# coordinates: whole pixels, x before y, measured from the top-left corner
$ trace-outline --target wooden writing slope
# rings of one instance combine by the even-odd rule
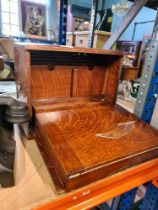
[[[33,107],[35,119],[35,128],[37,136],[37,140],[42,152],[47,159],[47,164],[51,172],[52,168],[54,168],[63,187],[68,191],[75,189],[105,178],[124,170],[158,157],[158,132],[151,128],[123,109],[115,105],[115,102],[121,62],[123,54],[115,51],[73,48],[33,45],[15,45],[15,56],[16,78],[21,87],[19,88],[18,96],[27,100],[31,112]],[[103,138],[95,134],[105,133],[110,135]]]

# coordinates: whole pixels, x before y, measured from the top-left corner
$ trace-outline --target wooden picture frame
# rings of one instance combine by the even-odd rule
[[[28,1],[21,1],[21,12],[22,26],[22,30],[25,35],[31,38],[34,38],[47,39],[47,25],[46,10],[46,6],[42,4],[32,2]]]

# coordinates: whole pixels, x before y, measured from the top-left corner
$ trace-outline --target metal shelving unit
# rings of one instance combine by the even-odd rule
[[[155,24],[148,53],[145,61],[143,72],[141,79],[140,86],[136,102],[134,113],[140,118],[144,121],[150,123],[154,109],[158,92],[158,58],[157,60],[158,54],[158,12],[157,14]]]
[[[95,30],[96,16],[98,5],[98,0],[93,0],[92,4],[91,13],[90,25],[89,32],[88,43],[88,47],[91,48],[93,47],[94,36]]]
[[[59,28],[59,38],[58,43],[61,45],[65,45],[66,43],[66,35],[67,19],[67,12],[68,4],[68,0],[61,0],[60,3],[60,13]]]

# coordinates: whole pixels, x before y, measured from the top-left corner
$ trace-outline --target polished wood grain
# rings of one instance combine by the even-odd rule
[[[157,157],[158,153],[158,132],[151,128],[126,111],[119,107],[114,105],[116,97],[117,87],[123,53],[117,51],[92,49],[70,48],[55,46],[49,46],[20,44],[15,46],[15,57],[16,75],[17,81],[20,85],[17,96],[26,99],[31,111],[33,106],[35,117],[35,124],[36,138],[42,154],[50,171],[55,183],[60,184],[68,191],[79,188],[78,191],[74,191],[69,194],[59,206],[59,201],[46,207],[54,209],[65,209],[66,206],[76,209],[89,208],[120,194],[149,180],[157,176],[157,168],[155,160],[150,160]],[[128,122],[133,120],[135,124],[134,128],[126,135],[120,138],[110,139],[98,137],[94,134],[111,131],[116,128],[117,124],[121,122]],[[83,189],[79,187],[85,186]],[[77,204],[78,207],[72,205]]]
[[[87,97],[99,95],[103,94],[113,102],[115,101],[119,76],[123,54],[116,51],[81,48],[69,48],[56,46],[30,45],[20,44],[14,46],[15,57],[16,79],[19,85],[18,92],[18,96],[28,102],[31,112],[32,108],[32,104],[40,100],[51,100],[56,98],[71,97]]]
[[[103,178],[122,170],[128,168],[156,157],[158,154],[157,132],[141,122],[132,115],[122,109],[114,107],[121,65],[122,53],[114,51],[99,50],[93,49],[69,48],[53,46],[27,45],[15,45],[15,55],[16,73],[18,82],[22,85],[18,92],[19,96],[26,97],[31,111],[34,106],[35,120],[35,126],[37,137],[41,150],[49,160],[50,168],[55,168],[60,179],[63,185],[67,190],[71,190]],[[110,131],[116,127],[119,122],[135,121],[135,128],[128,134],[118,139],[105,139],[95,136],[95,134]]]
[[[73,94],[71,94],[75,97],[80,97],[98,95],[103,94],[103,89],[104,81],[105,73],[106,75],[105,67],[95,67],[90,70],[87,66],[85,66],[83,67],[74,68],[73,71]]]
[[[42,112],[46,112],[58,110],[68,109],[76,107],[81,108],[85,105],[82,104],[91,104],[92,100],[94,105],[94,103],[97,103],[102,101],[104,104],[104,100],[106,100],[106,104],[112,105],[110,104],[112,104],[111,100],[110,100],[102,94],[102,95],[95,96],[89,97],[77,97],[65,98],[61,98],[49,100],[42,100],[40,99],[33,102],[33,107],[35,108],[36,112],[37,113]]]
[[[103,91],[103,92],[106,96],[107,98],[111,99],[111,101],[115,102],[117,93],[118,85],[120,74],[121,67],[120,64],[121,60],[119,59],[115,60],[114,60],[111,65],[108,66],[107,69],[105,76]]]
[[[53,70],[49,69],[49,66],[32,66],[31,69],[31,101],[34,101],[38,99],[46,99],[48,100],[53,98],[64,97],[70,97],[71,76],[71,71],[70,67],[66,66],[55,66]]]
[[[80,103],[80,107],[74,105],[74,107],[63,109],[58,111],[54,111],[36,114],[36,122],[38,126],[38,131],[42,134],[43,144],[46,147],[48,158],[51,158],[52,163],[55,164],[56,169],[65,187],[68,191],[85,185],[130,167],[154,158],[158,156],[158,132],[154,130],[147,125],[140,121],[132,115],[118,107],[113,107],[105,103],[97,102],[92,102],[90,103]],[[130,121],[134,121],[135,125],[133,130],[126,135],[120,138],[111,139],[98,137],[94,134],[107,132],[112,130],[116,127],[118,123],[124,122],[128,122]]]
[[[120,71],[122,55],[120,52],[113,51],[85,49],[43,46],[18,45],[15,47],[16,59],[16,73],[18,82],[22,84],[19,92],[19,96],[26,97],[30,110],[34,107],[36,121],[35,127],[39,142],[43,147],[43,151],[55,169],[63,185],[67,190],[71,190],[108,176],[122,170],[151,159],[157,156],[157,132],[141,122],[133,116],[119,108],[114,108],[114,103],[116,98],[117,88]],[[95,134],[109,131],[115,128],[118,123],[132,121],[135,120],[135,128],[128,134],[118,139],[105,139],[95,136]]]

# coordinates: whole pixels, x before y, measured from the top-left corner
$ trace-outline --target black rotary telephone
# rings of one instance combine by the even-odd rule
[[[30,118],[28,107],[26,104],[10,97],[0,96],[0,187],[6,187],[13,186],[14,184],[14,159],[15,153],[16,143],[12,136],[13,136],[13,128],[13,124],[19,124],[27,122],[31,119]]]

